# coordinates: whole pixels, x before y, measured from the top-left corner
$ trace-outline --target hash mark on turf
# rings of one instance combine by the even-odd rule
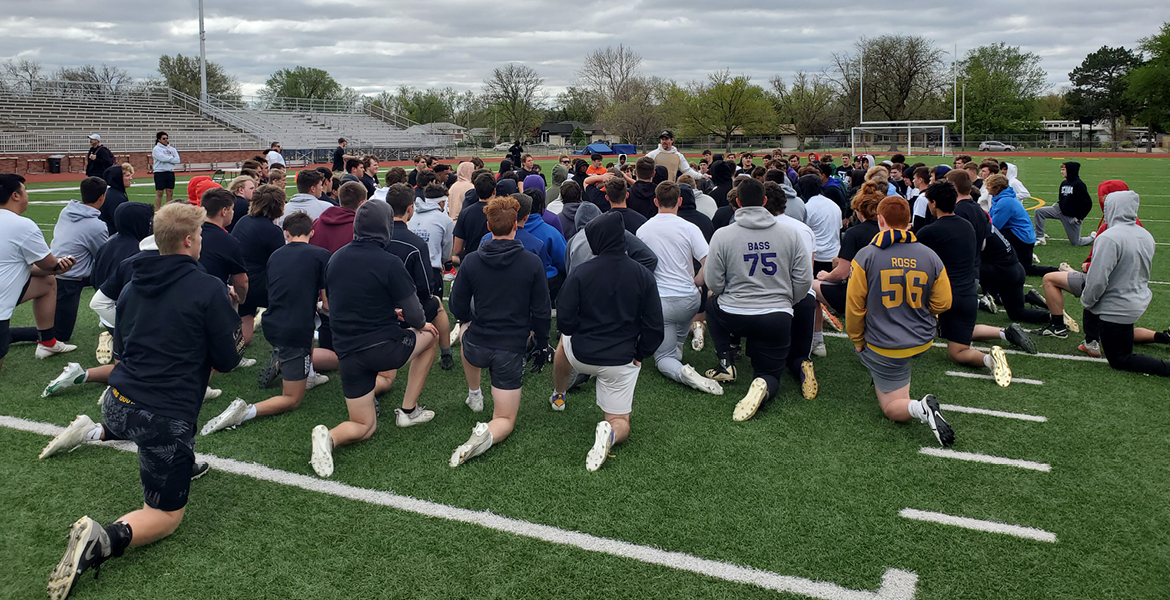
[[[973,373],[953,371],[946,371],[945,374],[949,376],[976,379],[995,380],[994,376],[986,374]],[[1013,383],[1018,383],[1034,385],[1043,385],[1043,381],[1033,379],[1019,378],[1013,377],[1011,381]]]
[[[1056,534],[1040,529],[1023,526],[956,516],[930,511],[925,511],[909,508],[904,508],[898,514],[903,517],[914,520],[944,524],[974,530],[1009,535],[1046,542],[1057,543]]]
[[[850,589],[828,582],[778,574],[749,567],[711,560],[680,552],[674,552],[506,517],[486,511],[476,511],[437,503],[384,491],[362,488],[209,454],[196,453],[197,460],[208,462],[215,470],[395,509],[420,515],[481,526],[496,531],[666,567],[732,582],[826,600],[914,600],[918,575],[913,572],[891,568],[886,570],[877,591]],[[59,435],[65,428],[53,424],[0,415],[0,426],[51,436]],[[137,451],[132,442],[101,442],[93,444],[131,452]]]
[[[945,448],[927,447],[920,448],[920,454],[943,458],[950,458],[965,461],[1009,466],[1045,472],[1049,472],[1051,468],[1050,464],[1026,460],[1006,458],[978,453],[964,452]]]
[[[1047,422],[1047,418],[1043,416],[1033,415],[992,410],[948,404],[940,404],[941,409],[951,412],[959,412],[972,414],[976,414],[1036,422]]]
[[[1030,354],[1023,351],[1006,348],[1002,348],[1005,353],[1010,354],[1034,357],[1076,361],[1089,362],[1108,363],[1107,359],[1103,358],[1096,358],[1085,355],[1068,355],[1052,353],[1044,353]],[[848,334],[844,333],[832,332],[827,331],[822,333],[826,337],[848,338]],[[936,342],[931,345],[938,348],[946,348],[948,344]],[[971,347],[984,352],[990,352],[989,348],[983,347],[971,346]]]

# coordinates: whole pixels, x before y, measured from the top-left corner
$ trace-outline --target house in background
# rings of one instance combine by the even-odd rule
[[[582,146],[595,142],[620,143],[620,136],[606,133],[601,127],[576,121],[562,121],[560,122],[547,122],[541,125],[540,132],[540,141],[551,146],[564,146],[569,145],[572,134],[576,128],[580,128],[585,134],[585,140]]]

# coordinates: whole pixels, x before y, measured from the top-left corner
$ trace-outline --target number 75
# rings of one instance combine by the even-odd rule
[[[762,265],[761,271],[765,275],[775,275],[778,271],[778,266],[774,259],[778,256],[776,253],[769,252],[767,253],[753,253],[743,255],[744,261],[752,263],[749,268],[749,276],[754,276],[758,265]]]

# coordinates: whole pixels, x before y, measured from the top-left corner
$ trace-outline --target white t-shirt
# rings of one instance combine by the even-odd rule
[[[815,254],[816,241],[815,234],[810,227],[803,222],[783,213],[775,216],[777,223],[787,225],[797,229],[810,257]],[[815,297],[816,293],[815,289],[810,287],[809,294]]]
[[[913,202],[912,217],[919,218],[926,218],[929,211],[928,201],[929,201],[925,193],[918,193],[914,198]]]
[[[658,259],[658,265],[654,273],[660,297],[690,297],[697,293],[698,289],[694,282],[695,271],[693,261],[702,261],[708,255],[708,245],[698,227],[677,215],[660,213],[649,220],[639,228],[636,235],[654,252]]]
[[[717,204],[712,197],[699,191],[695,191],[694,196],[697,210],[709,218],[713,218],[718,208]]]
[[[827,197],[818,194],[806,201],[806,215],[805,222],[814,232],[816,239],[816,248],[813,260],[821,262],[830,262],[838,255],[840,248],[840,233],[842,217],[840,207]]]
[[[38,225],[32,220],[5,209],[0,209],[0,320],[10,320],[26,283],[31,278],[31,265],[49,255],[50,249]]]
[[[267,152],[266,157],[265,157],[268,162],[269,166],[277,164],[288,165],[281,153],[275,150],[271,150]]]

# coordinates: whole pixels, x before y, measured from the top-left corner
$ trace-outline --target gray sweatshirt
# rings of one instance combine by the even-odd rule
[[[416,200],[414,214],[408,224],[409,230],[417,235],[425,241],[427,245],[432,268],[442,268],[443,263],[452,255],[454,222],[442,207],[447,202],[447,196],[435,198],[428,198],[424,200]]]
[[[705,267],[706,286],[718,297],[719,306],[728,313],[745,315],[784,312],[791,314],[793,305],[804,298],[810,288],[813,277],[812,260],[796,228],[777,223],[776,219],[763,207],[745,207],[736,211],[734,223],[716,231],[710,242],[710,248]]]
[[[275,221],[278,226],[282,226],[285,217],[296,212],[303,212],[307,214],[315,221],[324,211],[334,206],[328,202],[319,199],[309,194],[302,193],[298,193],[293,195],[286,204],[284,210],[284,214]]]
[[[569,274],[574,268],[596,257],[583,232],[586,225],[591,221],[602,214],[597,206],[588,202],[582,202],[575,214],[575,226],[579,235],[574,234],[568,241],[566,248],[566,269]],[[653,273],[657,269],[657,258],[645,243],[627,230],[625,234],[628,256],[641,264]]]
[[[51,251],[56,257],[73,256],[77,261],[74,267],[64,274],[58,276],[59,280],[88,281],[92,271],[94,257],[98,251],[107,241],[109,237],[107,225],[100,219],[100,210],[76,200],[70,200],[60,214],[54,229]]]
[[[1106,321],[1121,324],[1133,324],[1141,317],[1152,299],[1152,293],[1148,285],[1152,261],[1156,245],[1152,235],[1136,223],[1139,204],[1139,195],[1131,190],[1110,193],[1104,200],[1104,218],[1109,227],[1096,238],[1081,300],[1084,308],[1093,312]]]

